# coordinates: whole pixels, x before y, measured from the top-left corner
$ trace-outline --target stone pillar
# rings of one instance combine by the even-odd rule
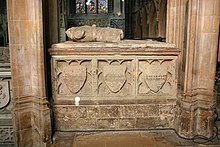
[[[220,7],[220,0],[189,0],[189,14],[188,21],[187,40],[186,63],[186,69],[184,89],[183,95],[180,101],[180,107],[179,120],[177,124],[177,129],[181,136],[189,137],[193,137],[197,135],[202,135],[210,138],[213,134],[213,124],[214,120],[213,116],[215,107],[214,90],[215,75],[217,58],[218,38],[219,29]]]
[[[166,42],[171,43],[173,43],[177,45],[177,47],[182,47],[183,41],[184,30],[185,20],[185,15],[186,4],[188,0],[167,0],[167,25]]]
[[[167,16],[166,35],[166,42],[175,44],[181,51],[179,57],[179,82],[178,84],[182,86],[183,85],[184,77],[182,73],[183,72],[185,72],[184,66],[185,64],[185,57],[186,39],[186,32],[187,20],[188,2],[190,0],[167,0]]]
[[[51,134],[51,124],[50,111],[48,107],[48,103],[46,95],[45,78],[44,56],[43,31],[43,23],[42,0],[7,0],[8,15],[9,31],[9,39],[10,57],[12,72],[12,94],[13,112],[13,116],[15,136],[16,142],[18,147],[28,146],[41,147],[47,146],[50,142]]]
[[[220,62],[220,31],[219,33],[219,42],[218,55],[218,62]],[[219,27],[220,27],[220,26],[219,25]]]

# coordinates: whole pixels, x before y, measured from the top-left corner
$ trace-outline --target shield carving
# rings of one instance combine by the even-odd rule
[[[105,82],[107,86],[110,90],[111,92],[116,93],[120,91],[126,82],[126,80],[127,80],[125,75],[127,68],[126,66],[116,65],[108,65],[110,66],[105,66],[103,69],[104,82]]]
[[[0,84],[0,108],[3,108],[7,106],[10,101],[9,90],[9,85],[8,81],[1,81]]]
[[[66,67],[63,72],[64,74],[63,80],[67,87],[70,91],[71,92],[76,94],[77,93],[82,89],[85,84],[87,77],[87,71],[86,67],[78,65],[79,66],[76,66]]]
[[[156,93],[162,88],[165,83],[167,79],[167,75],[168,71],[167,66],[165,65],[160,64],[158,61],[155,61],[153,62],[146,67],[144,73],[145,74],[144,78],[146,83],[150,90]]]

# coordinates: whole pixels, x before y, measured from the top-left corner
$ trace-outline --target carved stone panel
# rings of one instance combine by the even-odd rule
[[[176,67],[177,61],[177,57],[150,57],[132,56],[116,58],[106,56],[106,58],[102,57],[94,56],[85,56],[81,60],[79,56],[71,56],[72,59],[64,58],[54,59],[54,70],[53,74],[54,88],[54,99],[67,100],[74,100],[74,98],[80,96],[82,101],[85,100],[90,100],[94,101],[99,100],[123,100],[127,99],[131,100],[144,99],[148,99],[146,96],[157,98],[176,98],[177,94],[177,80],[176,75],[177,71]]]
[[[0,81],[0,109],[1,109],[7,106],[10,101],[9,92],[9,85],[8,81]]]
[[[56,86],[55,88],[57,95],[64,96],[73,95],[77,94],[78,95],[92,95],[91,86],[92,82],[91,71],[91,61],[89,60],[58,60],[56,63],[56,73],[55,77],[56,81]]]
[[[14,143],[14,139],[13,126],[0,126],[0,147],[2,142],[2,144],[5,143]],[[4,144],[5,146],[7,145],[5,144]]]
[[[113,96],[117,95],[120,96],[126,96],[133,95],[132,92],[133,84],[134,86],[132,79],[133,79],[132,74],[133,69],[132,64],[133,61],[130,59],[119,59],[113,60],[115,59],[110,59],[108,60],[99,60],[98,63],[98,95],[103,96]]]
[[[15,146],[14,143],[14,135],[13,128],[12,115],[11,110],[12,112],[12,107],[10,91],[11,91],[10,84],[11,79],[10,68],[10,64],[1,64],[0,67],[0,146]]]
[[[145,94],[143,95],[150,94],[165,95],[176,96],[177,84],[175,64],[176,65],[175,57],[174,59],[158,58],[154,59],[148,58],[150,59],[139,59],[138,76],[138,94]]]

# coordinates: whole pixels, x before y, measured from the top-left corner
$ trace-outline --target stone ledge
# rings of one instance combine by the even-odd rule
[[[69,41],[62,43],[60,43],[52,45],[52,48],[72,48],[73,46],[76,47],[86,47],[93,48],[93,47],[97,48],[101,47],[114,48],[147,48],[145,47],[152,48],[175,48],[177,47],[173,44],[161,42],[149,40],[123,40],[117,43],[113,43],[99,42],[75,42]]]
[[[113,43],[93,42],[75,42],[67,41],[69,42],[60,43],[52,45],[52,48],[49,49],[50,54],[53,55],[79,55],[77,54],[84,55],[135,55],[141,55],[139,56],[147,55],[151,55],[149,56],[156,55],[160,56],[165,55],[173,55],[177,56],[179,54],[180,50],[173,44],[171,44],[149,40],[122,40],[121,42],[117,43]]]

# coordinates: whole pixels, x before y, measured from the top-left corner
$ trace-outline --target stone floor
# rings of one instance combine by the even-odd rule
[[[56,133],[54,137],[53,147],[220,147],[220,141],[216,138],[214,141],[206,143],[207,144],[195,143],[198,142],[202,142],[204,143],[205,140],[197,139],[193,141],[194,140],[189,140],[183,139],[177,136],[175,132],[171,130],[166,130],[162,131],[143,131],[121,132],[107,132],[85,133],[67,133]]]

